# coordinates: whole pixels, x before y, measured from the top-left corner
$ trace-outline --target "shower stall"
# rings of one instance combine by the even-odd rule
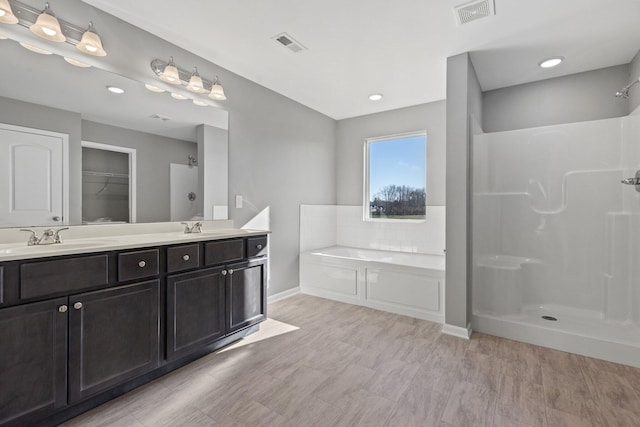
[[[490,133],[477,133],[473,140],[473,191],[472,324],[474,330],[640,367],[640,192],[636,192],[635,180],[622,181],[635,175],[640,166],[640,110],[626,117]]]

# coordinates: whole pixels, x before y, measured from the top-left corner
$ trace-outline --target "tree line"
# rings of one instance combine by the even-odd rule
[[[379,192],[375,194],[373,199],[370,203],[371,217],[400,216],[406,216],[425,215],[426,205],[426,192],[425,188],[417,188],[404,185],[389,185],[382,188]]]

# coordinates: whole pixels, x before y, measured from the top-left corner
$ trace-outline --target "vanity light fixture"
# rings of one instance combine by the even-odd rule
[[[88,64],[81,61],[77,60],[73,58],[67,57],[65,55],[64,59],[66,62],[77,67],[84,68],[88,68],[92,66]]]
[[[164,68],[160,76],[159,76],[161,80],[167,83],[176,85],[180,85],[181,83],[179,72],[173,60],[173,57],[170,57],[170,61]]]
[[[382,99],[383,98],[383,94],[379,93],[375,93],[368,96],[368,99],[372,101],[378,101]]]
[[[75,46],[84,53],[95,56],[106,56],[106,52],[103,47],[101,39],[95,31],[93,26],[93,22],[90,21],[88,28],[83,34],[81,41]]]
[[[17,0],[0,0],[0,23],[17,23],[19,26],[27,28],[32,32],[40,37],[49,41],[58,42],[65,42],[75,46],[84,53],[95,56],[105,56],[106,52],[102,45],[102,41],[93,28],[93,23],[90,22],[88,28],[78,26],[57,18],[53,13],[48,2],[45,5],[44,10],[38,9]]]
[[[552,68],[560,64],[564,59],[564,57],[560,56],[556,56],[558,57],[553,57],[546,59],[542,61],[538,64],[541,68]]]
[[[200,76],[197,69],[194,66],[194,72],[190,73],[180,68],[178,68],[171,57],[169,62],[158,59],[154,59],[151,63],[151,68],[155,75],[165,82],[177,85],[185,86],[189,90],[195,93],[208,94],[208,97],[214,100],[226,100],[227,98],[217,76],[214,81],[208,80]]]
[[[171,96],[175,99],[180,100],[184,100],[188,99],[187,97],[182,95],[178,93],[171,93]]]
[[[44,9],[37,18],[36,22],[29,27],[32,32],[40,37],[50,41],[58,42],[62,42],[66,41],[66,37],[63,34],[59,22],[52,12],[47,1]]]
[[[0,23],[11,24],[17,24],[19,20],[14,14],[8,0],[0,0]]]
[[[217,75],[215,81],[212,85],[210,92],[208,96],[213,99],[218,100],[225,100],[227,99],[222,86],[219,82]]]
[[[26,49],[39,54],[47,55],[51,55],[53,53],[51,52],[46,50],[30,44],[23,42],[19,42],[20,45]]]
[[[206,93],[202,79],[198,73],[197,68],[198,67],[194,67],[194,71],[191,77],[189,82],[186,87],[189,90],[196,93]]]
[[[108,85],[110,86],[106,86],[107,90],[115,94],[124,94],[125,92],[125,90],[119,87]]]
[[[149,84],[145,84],[146,89],[147,89],[152,92],[158,93],[162,93],[166,91],[165,90],[161,88],[154,85]]]

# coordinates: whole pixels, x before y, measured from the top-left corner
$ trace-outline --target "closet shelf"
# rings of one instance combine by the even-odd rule
[[[120,178],[129,179],[129,175],[127,174],[113,173],[107,172],[103,172],[89,171],[83,170],[82,173],[83,175],[88,176],[107,177]]]

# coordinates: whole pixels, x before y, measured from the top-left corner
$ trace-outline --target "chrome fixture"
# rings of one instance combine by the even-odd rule
[[[28,240],[27,244],[28,246],[43,245],[56,244],[63,243],[59,233],[62,231],[70,229],[67,227],[56,229],[48,229],[44,230],[42,235],[38,239],[36,232],[30,229],[21,229],[19,230],[31,233]]]
[[[188,200],[193,202],[194,201],[195,201],[197,197],[195,192],[189,192],[187,196]]]
[[[209,98],[216,100],[227,100],[226,96],[217,76],[213,81],[201,77],[195,67],[193,72],[189,72],[176,66],[172,56],[168,62],[158,59],[154,59],[151,63],[151,68],[155,75],[165,82],[175,85],[182,85],[191,92],[208,95]]]
[[[616,93],[616,97],[624,99],[628,99],[629,97],[629,91],[631,87],[638,83],[640,83],[640,76],[639,78],[635,80],[626,86],[621,90],[617,92]]]
[[[640,171],[639,169],[636,173],[634,177],[627,178],[622,180],[621,183],[628,185],[632,185],[635,186],[636,191],[640,193]]]
[[[49,3],[45,3],[45,7],[43,10],[35,8],[17,0],[0,0],[0,23],[11,24],[16,24],[29,29],[38,36],[49,41],[60,42],[65,42],[75,46],[84,53],[95,56],[105,56],[106,53],[102,46],[102,42],[100,38],[93,28],[93,23],[89,22],[88,29],[72,24],[56,17],[51,11]]]
[[[190,167],[197,166],[197,159],[196,157],[192,155],[188,155],[188,166]]]
[[[185,234],[201,233],[202,229],[201,231],[202,224],[201,222],[197,222],[190,226],[189,224],[185,222],[181,222],[181,224],[185,225],[184,234]]]

